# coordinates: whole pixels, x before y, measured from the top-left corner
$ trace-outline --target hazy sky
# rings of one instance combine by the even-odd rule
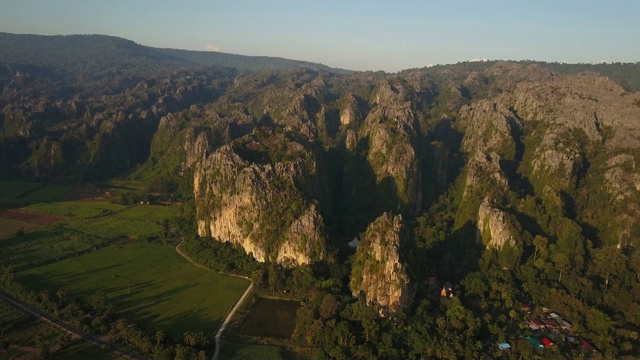
[[[386,1],[326,0],[322,1],[292,0],[174,0],[0,0],[0,32],[46,34],[106,34],[127,38],[144,45],[195,50],[210,50],[249,55],[264,55],[319,62],[332,66],[360,70],[377,70],[396,71],[407,68],[475,59],[523,59],[570,62],[640,61],[640,0],[442,0],[428,1],[408,0]]]

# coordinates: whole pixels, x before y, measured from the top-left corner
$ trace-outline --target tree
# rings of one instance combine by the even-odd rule
[[[196,334],[192,332],[188,331],[184,333],[183,338],[185,344],[189,346],[194,347],[197,345],[197,341],[198,341]]]
[[[542,236],[538,235],[536,235],[533,241],[534,247],[535,245],[534,262],[538,257],[539,255],[543,256],[547,256],[548,252],[548,239]]]
[[[64,298],[65,298],[69,291],[67,287],[61,287],[56,293],[56,294],[58,297],[60,302],[59,304],[61,307]]]
[[[614,246],[607,246],[595,252],[593,262],[594,271],[599,276],[605,280],[605,285],[609,285],[610,278],[613,276],[617,276],[623,272],[626,266],[626,262],[624,256],[621,251]]]
[[[319,312],[322,317],[326,319],[331,318],[335,316],[339,306],[339,303],[335,295],[329,294],[325,294],[323,298],[319,308]]]
[[[161,345],[164,341],[165,337],[165,333],[161,330],[157,330],[154,337],[156,341],[157,346],[158,345]]]

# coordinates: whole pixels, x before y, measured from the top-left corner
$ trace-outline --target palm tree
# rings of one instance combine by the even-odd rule
[[[62,305],[62,301],[64,297],[68,294],[68,288],[66,287],[61,287],[56,293],[56,294],[59,298],[60,302],[60,305]]]
[[[189,346],[194,347],[197,345],[197,338],[195,334],[189,331],[188,331],[184,333],[184,343]]]

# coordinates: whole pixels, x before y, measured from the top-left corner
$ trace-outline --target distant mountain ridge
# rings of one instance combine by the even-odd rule
[[[44,66],[60,72],[77,72],[90,64],[96,71],[116,67],[122,70],[134,70],[144,75],[147,71],[155,71],[161,68],[176,69],[201,66],[220,66],[252,71],[261,70],[288,70],[303,67],[337,73],[349,73],[349,70],[332,68],[323,64],[277,57],[240,55],[218,52],[155,48],[138,44],[133,41],[118,37],[105,35],[41,35],[4,33],[0,32],[0,62],[37,65]]]

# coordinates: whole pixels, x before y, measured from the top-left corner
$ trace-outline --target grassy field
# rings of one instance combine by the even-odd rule
[[[15,269],[20,270],[53,262],[81,253],[90,251],[105,244],[106,240],[58,227],[47,227],[18,237],[14,237],[0,241],[0,266],[13,266]]]
[[[178,210],[176,206],[137,205],[128,207],[104,201],[86,201],[70,202],[39,203],[16,211],[29,215],[44,214],[66,219],[53,225],[40,227],[32,222],[4,218],[0,217],[0,254],[0,266],[4,265],[13,266],[20,270],[49,263],[97,249],[122,238],[137,239],[162,237],[164,230],[161,224],[163,219],[167,219],[176,215]],[[17,231],[22,228],[28,232],[22,236],[16,236]]]
[[[237,360],[251,360],[255,359],[278,360],[320,360],[325,359],[323,351],[319,348],[289,348],[276,345],[252,344],[245,344],[223,341],[220,356],[221,359]]]
[[[0,181],[0,201],[14,199],[18,198],[22,195],[43,186],[45,184],[39,183],[25,182],[13,181]]]
[[[178,206],[150,205],[140,205],[138,206],[131,207],[124,211],[117,214],[116,216],[124,219],[139,220],[160,222],[164,219],[172,218],[178,216]]]
[[[79,360],[84,359],[116,360],[127,359],[113,353],[108,350],[104,350],[86,342],[81,340],[79,340],[54,354],[52,358],[55,359],[65,360],[70,359],[77,359]]]
[[[132,239],[139,239],[143,237],[159,237],[162,233],[162,226],[153,221],[145,220],[135,220],[122,218],[114,216],[108,216],[95,219],[80,219],[70,220],[64,223],[63,226],[90,235],[107,239],[116,239],[124,237]]]
[[[71,294],[86,298],[99,291],[104,292],[109,300],[116,308],[116,315],[127,319],[150,331],[162,328],[169,336],[180,338],[185,331],[202,331],[206,334],[212,336],[228,310],[242,294],[248,284],[245,280],[228,277],[208,272],[193,266],[176,254],[172,246],[152,243],[133,242],[123,246],[112,246],[94,252],[25,271],[19,274],[19,280],[29,288],[54,292],[62,286],[67,286]]]
[[[69,187],[58,185],[24,182],[8,181],[0,181],[0,206],[10,206],[23,205],[44,202],[52,201],[69,191]]]
[[[69,201],[67,202],[39,203],[24,208],[25,211],[31,212],[42,213],[70,218],[79,218],[83,219],[104,216],[120,211],[125,210],[125,206],[105,201],[96,201],[92,202],[86,201]]]
[[[268,360],[284,360],[281,354],[281,350],[279,346],[245,344],[239,344],[228,342],[223,342],[220,357],[221,359],[240,360],[251,360],[255,359]]]

